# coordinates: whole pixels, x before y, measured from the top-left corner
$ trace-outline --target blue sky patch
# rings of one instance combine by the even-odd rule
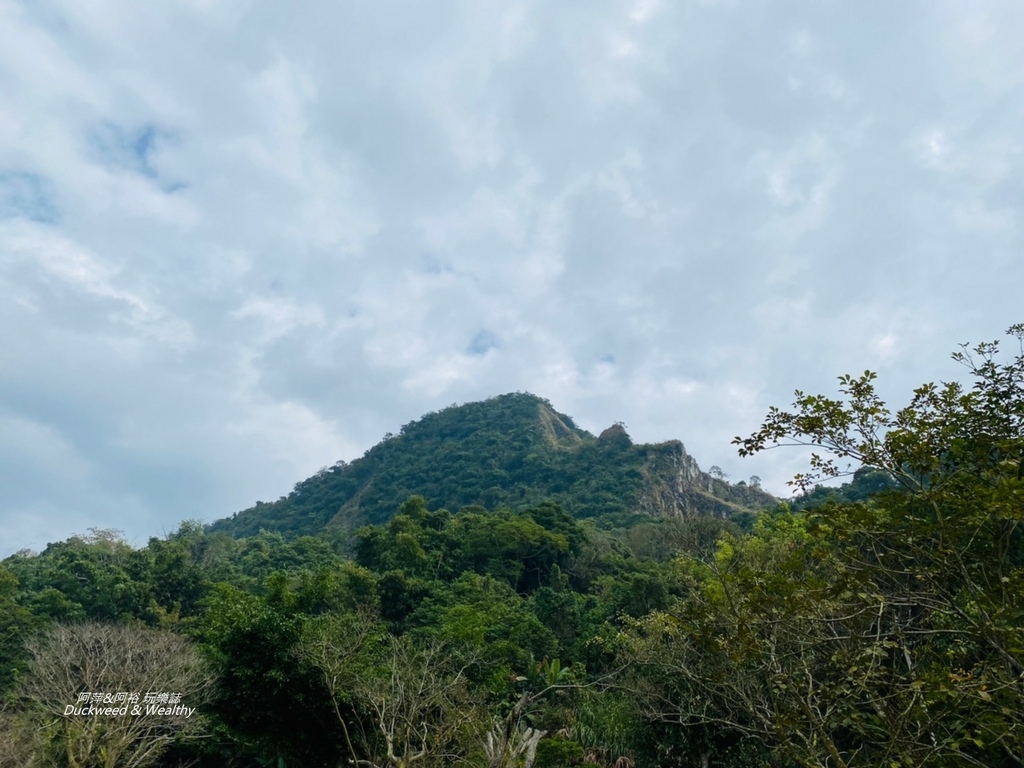
[[[498,339],[492,332],[485,330],[481,330],[474,336],[467,349],[468,354],[479,357],[484,356],[489,350],[499,348],[499,343]]]
[[[120,125],[110,122],[103,122],[91,133],[91,142],[101,161],[104,165],[130,171],[152,179],[159,178],[159,171],[153,166],[153,156],[160,143],[172,139],[173,133],[152,124],[147,124],[134,128]]]
[[[59,217],[53,198],[52,188],[49,182],[39,175],[15,171],[0,171],[0,219],[5,219],[22,217],[34,221],[44,223],[56,223]]]

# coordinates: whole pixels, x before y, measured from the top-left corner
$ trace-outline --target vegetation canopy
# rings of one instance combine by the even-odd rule
[[[975,380],[969,390],[956,383],[920,386],[908,406],[893,414],[875,393],[873,373],[839,379],[843,400],[798,393],[792,412],[772,408],[761,428],[749,438],[735,440],[744,456],[777,445],[811,445],[828,452],[812,454],[810,472],[795,478],[800,487],[841,473],[837,460],[851,459],[888,474],[898,485],[861,502],[834,500],[803,515],[784,510],[760,519],[752,537],[722,539],[714,559],[681,564],[689,594],[666,611],[652,613],[628,633],[624,652],[637,661],[639,704],[653,719],[729,732],[755,739],[783,759],[804,766],[1024,765],[1024,615],[1024,487],[1021,470],[1024,447],[1024,327],[1010,328],[1018,353],[1008,362],[1001,362],[996,341],[955,353]]]
[[[1010,355],[995,341],[955,352],[972,381],[920,386],[903,409],[893,410],[877,396],[874,373],[840,378],[838,398],[798,393],[791,409],[771,408],[759,430],[735,441],[741,456],[791,444],[811,447],[810,468],[793,481],[807,492],[790,504],[776,502],[750,483],[732,485],[720,469],[704,474],[678,444],[634,446],[620,424],[594,438],[533,396],[514,395],[430,415],[351,464],[300,483],[293,495],[223,526],[184,522],[176,532],[136,550],[111,531],[96,531],[0,562],[0,766],[260,766],[269,768],[478,766],[482,768],[687,768],[935,768],[1024,766],[1024,326],[1012,327]],[[64,711],[86,691],[150,690],[170,688],[197,711],[153,719],[83,717]],[[839,488],[820,483],[847,473],[850,481]],[[263,520],[277,529],[247,529]]]

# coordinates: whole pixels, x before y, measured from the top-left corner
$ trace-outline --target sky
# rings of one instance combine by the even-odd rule
[[[876,370],[882,395],[901,406],[922,382],[965,378],[948,356],[962,343],[992,340],[1024,318],[1021,219],[1024,191],[1024,6],[1016,0],[776,0],[462,0],[275,3],[237,0],[0,0],[0,556],[98,528],[119,528],[135,546],[173,531],[183,519],[213,520],[288,493],[296,482],[341,459],[349,461],[426,412],[507,392],[532,391],[594,433],[622,421],[636,443],[680,439],[702,467],[718,465],[736,480],[757,474],[769,492],[788,496],[787,480],[807,466],[807,453],[783,449],[740,460],[731,439],[755,431],[771,405],[789,406],[795,389],[834,395],[839,374]]]

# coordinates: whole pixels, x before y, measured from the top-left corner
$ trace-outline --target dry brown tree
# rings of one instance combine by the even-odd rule
[[[84,623],[52,626],[27,644],[30,654],[28,669],[18,688],[22,706],[17,719],[35,728],[35,764],[73,768],[142,768],[153,764],[174,740],[200,735],[204,724],[198,708],[212,687],[212,677],[200,655],[188,640],[175,634],[139,626]],[[102,701],[108,695],[138,694],[138,703]],[[169,704],[164,697],[147,707],[145,694],[171,694]],[[126,708],[123,714],[95,714],[95,709],[109,710]],[[100,702],[92,702],[92,694],[101,694]],[[91,714],[82,711],[94,707]]]
[[[327,616],[312,624],[299,648],[300,656],[320,672],[335,704],[337,716],[344,732],[349,764],[369,768],[421,768],[465,762],[468,754],[482,742],[486,718],[468,685],[467,670],[473,660],[460,657],[453,648],[438,640],[417,644],[409,637],[390,637],[371,614],[345,616]]]

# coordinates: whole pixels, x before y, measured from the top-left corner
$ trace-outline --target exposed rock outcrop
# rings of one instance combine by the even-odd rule
[[[701,471],[695,459],[688,454],[680,441],[674,440],[659,444],[647,446],[647,459],[642,471],[643,485],[637,499],[638,511],[651,516],[685,518],[700,516],[728,517],[734,512],[771,506],[778,500],[757,488],[736,486]]]

